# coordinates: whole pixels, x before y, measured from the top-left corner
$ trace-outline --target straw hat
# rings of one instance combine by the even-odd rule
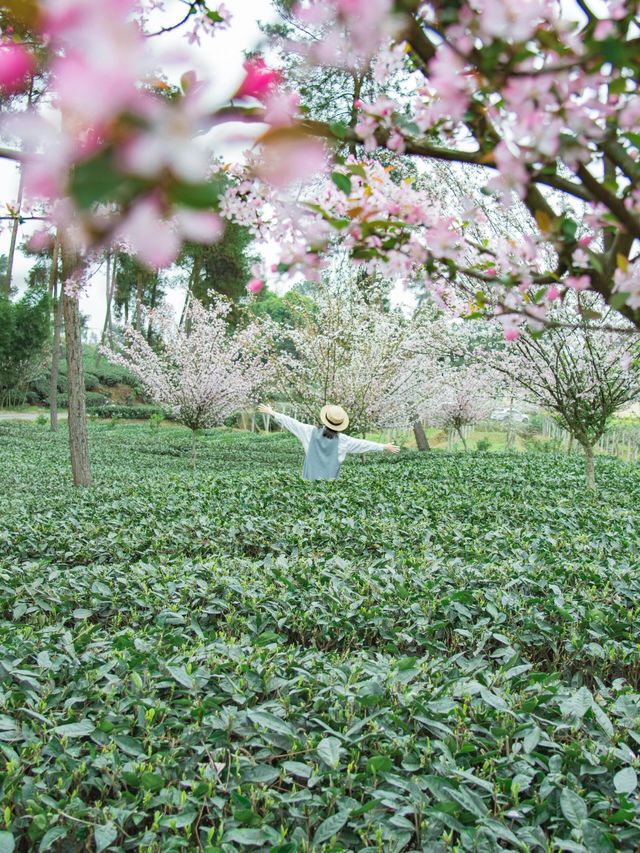
[[[320,410],[320,420],[323,425],[336,432],[342,432],[348,427],[349,421],[347,413],[339,406],[327,404]]]

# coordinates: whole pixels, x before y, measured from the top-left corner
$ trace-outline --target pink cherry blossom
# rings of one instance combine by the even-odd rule
[[[264,288],[265,282],[259,279],[253,279],[247,284],[246,288],[247,292],[252,294],[256,294],[260,292]]]
[[[132,250],[142,262],[152,268],[161,268],[170,265],[176,258],[180,249],[180,240],[174,224],[165,218],[158,204],[151,198],[138,203],[124,221],[121,230],[121,236],[130,246]]]
[[[319,173],[326,170],[328,163],[328,153],[325,145],[321,140],[314,138],[285,137],[270,141],[263,147],[261,159],[256,166],[257,174],[263,179],[277,188],[283,188],[293,183],[306,180]]]
[[[588,275],[584,275],[580,276],[568,276],[565,280],[565,285],[577,291],[582,291],[587,290],[590,286],[590,279]]]
[[[295,400],[306,417],[315,419],[319,408],[330,400],[339,400],[349,413],[352,428],[364,430],[377,426],[383,427],[406,426],[412,423],[427,392],[430,368],[427,358],[416,353],[416,326],[401,316],[381,309],[379,305],[366,303],[351,286],[339,294],[322,294],[312,311],[297,309],[295,327],[286,330],[268,321],[264,323],[264,333],[274,351],[282,350],[278,345],[285,336],[293,345],[293,352],[282,352],[274,364],[274,392],[283,398]]]
[[[26,84],[27,79],[36,66],[32,54],[21,44],[7,42],[0,45],[0,91],[10,94],[20,91]]]
[[[47,229],[40,229],[32,234],[28,242],[29,250],[35,252],[43,251],[51,247],[53,240],[52,233]]]
[[[176,102],[167,102],[156,99],[147,101],[142,111],[147,125],[134,132],[123,142],[119,154],[120,166],[125,171],[148,179],[168,169],[181,180],[194,184],[205,179],[209,170],[209,157],[205,149],[197,144],[196,135],[201,128],[201,103],[205,93],[194,90]]]
[[[300,103],[300,97],[297,93],[280,91],[274,91],[267,94],[265,101],[264,121],[272,127],[284,127],[292,125],[297,116]]]
[[[186,240],[208,244],[219,240],[224,232],[224,223],[218,214],[208,211],[198,211],[185,208],[180,208],[174,214],[174,220],[181,235]]]
[[[532,35],[541,18],[540,12],[542,4],[537,0],[474,0],[474,4],[478,11],[478,26],[481,33],[491,38],[497,37],[510,41],[524,41]]]
[[[266,64],[263,59],[258,57],[246,61],[243,66],[245,70],[245,77],[242,83],[234,95],[235,98],[254,98],[262,100],[281,82],[282,77],[280,72],[269,68]]]

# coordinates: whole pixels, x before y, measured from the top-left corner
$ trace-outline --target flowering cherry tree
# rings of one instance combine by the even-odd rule
[[[281,215],[269,208],[270,223],[288,235],[279,269],[317,273],[323,256],[337,239],[360,264],[382,266],[389,275],[419,276],[433,292],[450,288],[461,274],[474,279],[477,289],[463,309],[470,314],[495,313],[502,319],[507,336],[517,337],[522,316],[536,326],[544,322],[548,307],[571,291],[594,290],[638,327],[640,323],[640,260],[633,243],[640,237],[639,100],[637,85],[640,68],[637,31],[638,2],[609,1],[600,17],[587,2],[575,3],[575,19],[561,17],[568,5],[534,0],[465,0],[456,4],[413,0],[369,2],[354,0],[310,0],[293,6],[306,34],[315,27],[316,39],[287,43],[288,51],[297,49],[312,62],[360,70],[370,63],[406,77],[396,96],[358,104],[354,122],[338,124],[307,119],[300,125],[311,133],[360,146],[370,153],[382,148],[427,162],[440,161],[476,166],[486,172],[485,187],[504,208],[523,203],[531,215],[532,233],[527,239],[501,239],[494,244],[469,240],[467,224],[478,215],[472,203],[461,216],[433,204],[427,191],[395,181],[393,172],[370,162],[350,158],[333,169],[333,184],[320,198],[308,196],[298,212],[280,198]],[[270,190],[248,184],[230,191],[232,214],[250,216],[250,210],[237,211],[238,201]]]
[[[454,430],[459,436],[466,451],[467,444],[464,432],[464,427],[483,421],[488,417],[495,402],[497,383],[495,377],[485,370],[479,370],[477,366],[468,365],[441,366],[436,381],[429,381],[428,393],[421,413],[427,422],[435,426]]]
[[[640,343],[630,324],[622,326],[619,332],[607,330],[608,314],[600,307],[604,318],[596,323],[593,318],[594,300],[593,294],[578,294],[561,307],[552,310],[549,317],[557,324],[540,337],[527,332],[505,347],[481,351],[478,355],[481,364],[489,364],[494,371],[521,388],[530,401],[553,413],[559,423],[583,448],[586,461],[586,482],[589,489],[595,488],[594,447],[604,433],[612,417],[625,405],[640,398]]]
[[[117,352],[107,347],[102,348],[103,354],[113,363],[123,366],[136,378],[154,402],[164,407],[174,418],[192,431],[193,445],[193,463],[195,467],[196,431],[221,424],[231,415],[254,400],[270,376],[271,367],[264,350],[261,331],[255,322],[231,334],[227,321],[230,303],[215,297],[207,309],[194,298],[189,302],[183,324],[179,325],[172,315],[162,310],[150,312],[150,319],[159,341],[153,349],[143,333],[131,327],[125,329],[123,350]]]
[[[281,352],[276,361],[274,391],[296,403],[308,419],[315,420],[319,410],[325,403],[337,403],[348,411],[352,428],[364,434],[371,428],[405,426],[413,422],[417,414],[418,395],[423,393],[425,371],[423,358],[415,355],[410,322],[396,313],[386,312],[377,304],[368,304],[350,291],[342,294],[323,294],[312,308],[298,307],[295,327],[283,330],[274,324],[267,324],[269,338],[275,350],[280,338],[287,337],[288,351]]]

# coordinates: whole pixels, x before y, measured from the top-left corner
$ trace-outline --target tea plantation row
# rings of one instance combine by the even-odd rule
[[[636,851],[640,845],[638,778],[640,739],[640,475],[638,468],[599,458],[599,493],[584,495],[580,456],[413,453],[348,461],[338,482],[308,485],[299,479],[300,451],[290,437],[211,432],[200,443],[198,472],[191,474],[189,437],[183,431],[92,427],[95,487],[80,493],[69,487],[66,435],[53,436],[33,426],[0,428],[0,850],[295,851]]]

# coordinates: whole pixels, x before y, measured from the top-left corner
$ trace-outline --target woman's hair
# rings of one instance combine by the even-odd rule
[[[339,434],[337,431],[333,430],[321,424],[321,428],[323,429],[323,436],[331,439],[336,438]]]

